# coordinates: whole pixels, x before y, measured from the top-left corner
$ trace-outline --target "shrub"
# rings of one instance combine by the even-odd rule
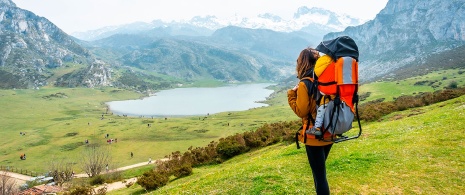
[[[138,184],[145,188],[147,190],[155,190],[167,184],[169,180],[169,176],[165,174],[162,172],[152,170],[148,172],[145,172],[142,176],[138,178],[137,183]]]
[[[64,195],[91,195],[93,194],[93,190],[92,186],[77,186],[69,192],[65,192]]]
[[[192,173],[192,166],[189,164],[182,164],[179,168],[175,170],[173,175],[177,178],[179,178],[191,175]]]
[[[449,89],[438,91],[432,93],[428,92],[419,94],[414,96],[403,96],[399,97],[393,102],[381,102],[377,100],[368,102],[363,104],[359,106],[360,119],[370,121],[374,121],[379,119],[383,116],[396,111],[406,110],[404,109],[419,107],[428,105],[448,100],[454,98],[458,97],[465,94],[465,88],[460,88],[456,89]]]
[[[458,88],[458,85],[456,81],[451,81],[447,87],[449,89],[454,89]]]
[[[256,132],[249,131],[251,132],[245,132],[243,133],[243,137],[245,141],[246,146],[251,147],[249,148],[254,148],[259,147],[263,145],[263,142],[259,139],[255,133]]]
[[[246,148],[245,141],[242,135],[238,134],[235,134],[237,135],[226,137],[228,138],[221,138],[217,146],[216,150],[219,155],[225,160],[231,158],[235,156],[243,153],[249,150],[247,146]]]
[[[104,177],[102,175],[98,175],[90,179],[90,185],[99,185],[104,183],[105,181]]]

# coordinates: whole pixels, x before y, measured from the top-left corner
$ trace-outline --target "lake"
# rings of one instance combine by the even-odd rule
[[[207,88],[179,88],[161,91],[152,96],[139,100],[130,100],[106,102],[113,113],[119,115],[141,116],[148,117],[182,116],[203,115],[212,114],[221,112],[232,111],[242,111],[258,107],[269,106],[266,104],[256,102],[265,100],[273,91],[265,88],[274,84],[266,83],[250,84],[231,85],[223,87]]]

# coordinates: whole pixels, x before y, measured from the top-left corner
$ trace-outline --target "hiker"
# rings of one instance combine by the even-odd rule
[[[150,156],[148,163],[149,164],[150,164],[152,160]]]
[[[319,56],[319,52],[312,48],[307,48],[302,50],[297,60],[296,70],[297,72],[297,78],[301,81],[293,88],[288,90],[287,94],[288,96],[288,103],[296,115],[302,119],[302,127],[304,130],[313,125],[311,120],[316,114],[317,103],[313,97],[315,93],[308,93],[314,91],[313,86],[314,88],[312,76],[315,64]],[[306,151],[309,163],[312,170],[315,187],[317,194],[329,194],[329,187],[326,176],[326,168],[325,163],[332,145],[332,142],[321,141],[314,136],[304,134]],[[305,82],[310,83],[310,84],[305,84]],[[308,85],[311,88],[307,88]],[[326,134],[322,135],[326,137]]]
[[[131,157],[132,159],[133,157],[133,152],[130,153]]]

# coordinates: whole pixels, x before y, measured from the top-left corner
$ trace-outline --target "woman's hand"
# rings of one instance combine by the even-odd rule
[[[299,86],[298,84],[292,88],[293,91],[297,91],[297,90]]]

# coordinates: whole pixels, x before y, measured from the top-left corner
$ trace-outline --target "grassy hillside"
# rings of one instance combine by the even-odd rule
[[[463,141],[465,128],[465,95],[458,98],[426,107],[398,112],[385,117],[384,122],[365,124],[363,137],[356,140],[339,143],[334,145],[327,161],[328,180],[333,194],[461,194],[465,189],[465,156],[465,145]],[[304,149],[297,150],[295,145],[278,144],[256,151],[238,156],[220,165],[208,166],[194,169],[193,175],[172,181],[168,185],[150,193],[162,194],[314,194],[313,181]],[[114,195],[119,194],[143,194],[147,193],[140,186],[135,185],[129,188],[109,193]]]
[[[413,77],[396,81],[386,81],[374,82],[366,84],[361,85],[360,90],[360,94],[370,93],[369,97],[365,100],[368,101],[375,100],[381,98],[385,98],[385,101],[392,101],[394,97],[398,97],[401,95],[412,95],[417,94],[421,92],[431,92],[449,87],[455,83],[456,83],[459,88],[465,86],[465,75],[463,69],[449,69],[445,70],[435,71],[430,73],[426,75]]]
[[[237,133],[254,130],[266,123],[294,120],[298,119],[288,107],[285,91],[278,93],[268,101],[272,106],[253,109],[242,112],[228,112],[211,115],[202,120],[198,117],[174,118],[146,118],[117,116],[107,112],[105,102],[115,100],[134,99],[141,98],[140,94],[116,88],[98,88],[94,89],[45,87],[38,90],[0,90],[0,138],[0,166],[12,166],[22,169],[42,173],[48,170],[50,161],[65,159],[72,161],[76,172],[80,172],[79,159],[85,147],[84,140],[89,139],[90,143],[99,143],[110,149],[114,168],[147,161],[149,157],[156,160],[175,151],[185,152],[190,146],[201,147],[206,146],[211,141]],[[396,170],[390,174],[394,177],[418,178],[409,185],[414,185],[427,176],[414,172],[412,176],[408,170],[425,169],[418,159],[422,151],[433,153],[432,148],[450,154],[451,158],[439,157],[430,154],[426,155],[448,162],[439,162],[443,168],[452,171],[463,170],[463,159],[452,160],[456,149],[463,151],[463,145],[460,141],[463,131],[462,119],[463,115],[463,97],[446,103],[435,104],[432,111],[427,107],[394,114],[382,120],[388,122],[365,124],[363,139],[336,145],[330,159],[340,156],[349,156],[349,160],[344,159],[328,161],[329,165],[341,164],[350,171],[355,164],[362,164],[363,168],[350,172],[333,172],[331,178],[347,179],[347,174],[364,174],[368,168],[373,169],[371,161],[375,161],[376,166],[382,165],[378,171],[370,174],[372,178],[353,181],[343,181],[344,184],[362,183],[371,182],[388,167],[409,165],[408,169]],[[237,159],[257,158],[264,162],[269,162],[270,167],[262,165],[263,169],[276,169],[275,165],[285,164],[277,172],[281,174],[300,172],[282,181],[273,177],[255,178],[260,185],[259,189],[268,189],[275,185],[290,183],[292,187],[284,187],[287,193],[300,188],[304,184],[311,183],[303,150],[295,150],[293,146],[278,145],[255,153],[251,153]],[[362,85],[361,92],[371,92],[367,100],[385,97],[388,102],[390,97],[398,97],[403,93],[407,95],[432,90],[432,86],[415,85],[415,83],[425,83],[432,78],[446,77],[456,79],[459,86],[463,86],[462,74],[457,70],[430,73],[422,77],[407,79],[397,82],[381,82]],[[195,176],[173,181],[160,192],[173,192],[180,185],[187,185],[201,181],[189,181],[206,176],[196,175]],[[241,169],[241,162],[233,160],[221,165],[196,169],[195,174],[225,169],[225,165],[232,164]],[[269,157],[265,151],[284,153],[283,162],[263,160],[277,157]],[[113,138],[118,138],[118,143],[107,144],[104,136],[108,133]],[[212,189],[216,186],[204,183],[199,187],[191,186],[187,188]],[[288,158],[305,159],[298,163],[300,167],[293,167],[296,162],[292,160],[288,162]],[[237,180],[250,182],[251,176],[244,177],[234,176]],[[394,163],[396,154],[408,160]],[[259,174],[267,173],[259,167],[250,171]],[[220,178],[225,184],[232,185],[236,181]],[[251,190],[251,186],[243,185],[230,187]],[[447,137],[440,137],[450,130],[455,136]],[[386,189],[397,185],[397,178],[392,185],[382,184]],[[27,161],[20,160],[18,156],[27,153]],[[463,181],[451,174],[454,183]],[[375,188],[371,185],[362,187],[367,190]],[[431,168],[428,174],[435,174],[436,170]],[[333,191],[337,189],[344,193],[345,188],[338,189],[332,186]],[[441,178],[434,181],[445,185]],[[407,135],[399,133],[404,131],[412,132]],[[441,88],[447,86],[447,82],[442,82]],[[355,149],[366,153],[353,153]],[[134,187],[131,192],[142,190]],[[130,152],[134,152],[134,158],[130,158]],[[248,164],[246,159],[242,164]],[[362,189],[358,186],[353,189]],[[104,119],[100,120],[103,113]],[[397,148],[412,150],[401,150]]]

